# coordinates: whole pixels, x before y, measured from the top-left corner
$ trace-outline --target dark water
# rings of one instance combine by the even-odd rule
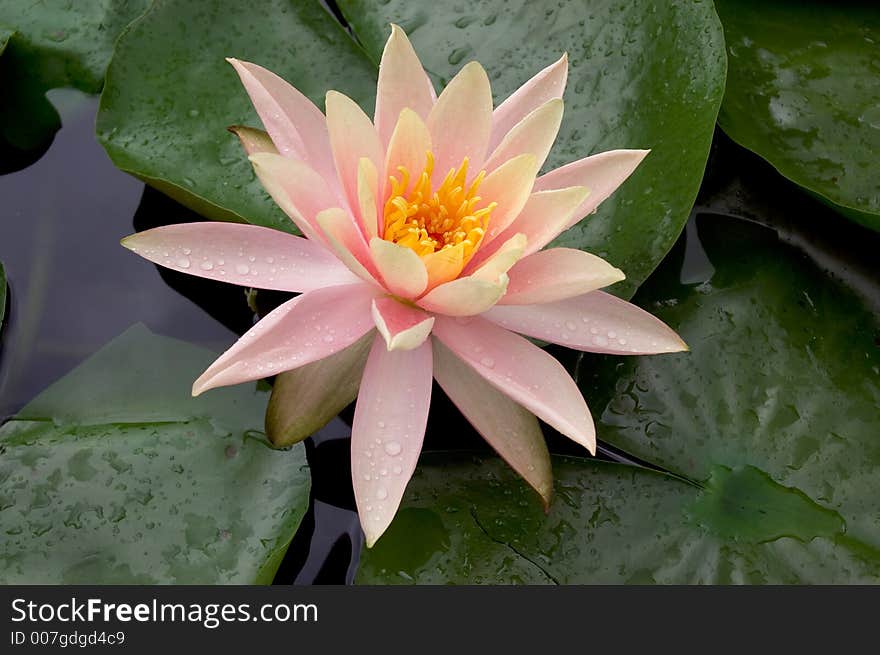
[[[95,140],[93,130],[97,99],[66,90],[49,93],[61,114],[64,126],[44,155],[26,169],[0,176],[3,213],[0,219],[0,256],[9,277],[10,303],[0,351],[0,419],[12,415],[31,398],[134,323],[143,322],[154,332],[183,339],[220,352],[252,325],[254,317],[244,301],[242,289],[160,269],[120,247],[119,238],[153,226],[199,219],[193,213],[115,168]],[[778,177],[768,165],[717,135],[706,178],[693,215],[677,247],[686,251],[681,284],[692,284],[711,277],[712,266],[698,240],[697,223],[720,213],[767,225],[854,289],[865,288],[868,302],[880,310],[880,298],[869,296],[877,286],[860,282],[877,279],[880,235],[847,221]],[[313,479],[311,506],[276,577],[276,583],[318,584],[351,582],[363,543],[350,484],[349,437],[352,407],[305,443]],[[486,450],[486,446],[435,385],[424,450]],[[551,432],[547,436],[552,453],[577,453],[573,444]],[[286,298],[282,293],[260,293],[257,300],[262,314]],[[612,448],[600,445],[600,457],[628,463],[641,464]],[[580,365],[578,358],[559,349],[552,352],[570,366]]]

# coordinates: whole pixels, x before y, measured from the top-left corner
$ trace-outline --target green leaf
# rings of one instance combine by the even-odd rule
[[[875,309],[880,287],[877,279],[862,278],[852,288],[836,280],[770,230],[732,219],[709,215],[688,236],[687,248],[674,252],[634,299],[674,328],[692,348],[691,354],[632,358],[584,358],[580,370],[589,372],[581,380],[603,440],[676,473],[698,480],[708,479],[715,465],[757,467],[781,484],[797,488],[816,501],[840,513],[847,522],[847,534],[880,548],[880,478],[875,474],[880,464],[880,350],[877,346],[880,322]],[[702,256],[706,259],[702,271],[690,270]]]
[[[116,37],[123,28],[146,9],[149,0],[94,0],[74,3],[67,0],[45,0],[41,2],[0,2],[0,24],[9,29],[0,31],[0,83],[4,90],[0,110],[0,138],[18,150],[29,150],[44,144],[60,126],[58,114],[45,96],[47,90],[60,87],[72,87],[88,93],[96,93],[100,91]]]
[[[254,428],[261,425],[266,403],[266,394],[242,387],[218,390],[194,399],[190,395],[191,382],[210,362],[215,355],[183,342],[155,335],[136,325],[37,397],[0,430],[0,580],[4,584],[22,583],[85,584],[152,584],[269,583],[307,508],[310,482],[302,445],[288,451],[274,451]]]
[[[629,180],[590,217],[561,236],[554,244],[588,250],[606,258],[627,273],[627,280],[613,287],[616,294],[630,296],[673,244],[687,218],[700,185],[723,92],[726,66],[722,32],[711,1],[676,0],[662,3],[626,3],[597,0],[574,0],[552,4],[521,0],[491,0],[472,5],[451,0],[420,3],[401,0],[380,3],[364,0],[340,0],[338,4],[374,61],[378,61],[392,21],[405,28],[428,71],[441,86],[467,61],[477,59],[489,73],[497,104],[538,71],[568,51],[570,68],[561,133],[545,168],[551,168],[605,150],[620,148],[649,148],[653,151]]]
[[[856,292],[828,274],[766,227],[708,214],[688,230],[686,247],[675,248],[633,299],[673,327],[690,344],[691,353],[646,357],[583,356],[576,366],[602,440],[668,471],[671,475],[586,460],[555,458],[556,499],[545,519],[535,495],[500,462],[477,463],[426,456],[407,494],[401,514],[377,545],[363,555],[360,582],[474,582],[843,583],[880,581],[880,432],[880,358],[877,279],[859,278]],[[424,525],[424,533],[407,552],[404,535],[416,535]]]
[[[863,545],[847,543],[840,516],[748,467],[732,471],[725,469],[704,490],[674,477],[635,467],[573,458],[553,457],[557,498],[546,516],[532,493],[499,458],[481,459],[458,455],[434,454],[423,456],[395,522],[373,548],[363,552],[357,582],[361,584],[622,584],[861,582],[877,581],[877,552],[866,554]]]
[[[876,170],[876,154],[880,148],[880,48],[880,12],[873,3],[806,3],[795,0],[718,0],[717,7],[723,22],[729,55],[729,76],[718,124],[732,139],[769,161],[779,172],[852,219],[880,231],[880,184]]]
[[[236,0],[159,1],[120,38],[108,73],[97,122],[98,137],[115,164],[209,218],[253,223],[293,232],[293,225],[262,189],[236,137],[226,131],[229,125],[259,125],[259,119],[226,56],[255,62],[286,78],[322,108],[325,91],[334,87],[368,107],[375,95],[376,69],[340,25],[317,1],[272,0],[261,3],[259,11]]]

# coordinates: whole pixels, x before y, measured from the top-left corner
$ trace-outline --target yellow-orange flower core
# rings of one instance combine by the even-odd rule
[[[480,243],[486,230],[491,213],[498,203],[491,202],[483,206],[477,191],[486,174],[483,170],[473,179],[470,185],[466,185],[468,162],[466,156],[458,168],[450,170],[436,190],[432,189],[431,178],[434,166],[433,153],[427,151],[425,169],[414,182],[410,173],[404,166],[397,167],[400,177],[389,175],[390,193],[384,207],[384,239],[410,248],[422,257],[443,250],[457,247],[462,250],[462,260],[467,261]]]

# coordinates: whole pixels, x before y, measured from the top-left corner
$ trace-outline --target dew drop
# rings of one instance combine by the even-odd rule
[[[244,264],[238,264],[235,268],[236,272],[241,275],[247,275],[250,269],[248,265]]]
[[[382,500],[386,499],[388,495],[387,491],[383,488],[381,488],[377,490],[376,495],[377,499]]]
[[[384,444],[384,449],[387,454],[391,456],[395,456],[400,454],[402,447],[400,443],[396,441],[390,441]],[[398,472],[399,467],[395,467],[395,472]]]
[[[212,270],[214,267],[212,262],[208,261],[205,261],[200,264],[200,268],[203,270],[208,271]]]
[[[189,259],[185,257],[183,257],[178,259],[176,263],[178,267],[186,269],[187,268],[189,268],[191,263]]]
[[[495,366],[495,362],[493,358],[489,357],[483,357],[480,361],[480,363],[484,366],[488,368],[492,368]]]

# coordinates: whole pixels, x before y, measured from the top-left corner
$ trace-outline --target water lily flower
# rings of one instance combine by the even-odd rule
[[[577,386],[557,360],[520,334],[584,351],[618,354],[665,353],[687,348],[671,329],[638,307],[598,290],[625,278],[621,271],[593,254],[569,248],[541,249],[592,211],[628,177],[648,153],[644,150],[615,150],[593,155],[539,176],[562,121],[568,58],[564,54],[494,109],[489,79],[478,62],[467,63],[438,96],[404,31],[393,25],[380,64],[374,119],[370,119],[354,101],[334,90],[326,94],[326,115],[290,84],[256,64],[230,59],[267,131],[236,129],[263,186],[299,229],[301,237],[258,226],[216,222],[170,225],[131,235],[122,244],[154,263],[186,273],[255,288],[300,293],[261,319],[194,382],[193,393],[309,368],[293,385],[306,404],[349,402],[345,394],[358,393],[351,435],[352,482],[367,546],[372,546],[392,521],[419,457],[428,416],[433,378],[492,447],[549,503],[552,486],[550,460],[537,418],[594,453],[596,444],[591,414]]]

